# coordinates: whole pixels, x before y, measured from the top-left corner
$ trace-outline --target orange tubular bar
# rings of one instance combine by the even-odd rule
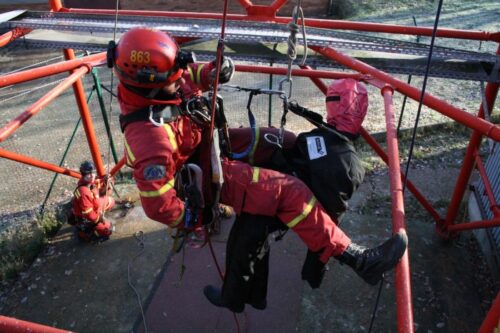
[[[448,229],[451,232],[468,230],[477,229],[482,229],[487,228],[496,227],[500,226],[500,219],[496,218],[498,219],[488,220],[483,220],[470,222],[466,223],[454,224],[449,226]]]
[[[439,214],[427,200],[419,191],[413,183],[409,179],[407,182],[407,186],[410,191],[420,203],[429,213],[434,219],[438,223],[442,222],[443,218]],[[387,165],[389,163],[388,156],[382,148],[372,136],[363,128],[361,128],[361,135],[363,138],[372,148]],[[406,175],[401,171],[401,178],[403,179]]]
[[[54,64],[48,65],[11,74],[0,76],[0,87],[3,87],[19,83],[33,80],[54,75],[73,70],[84,65],[88,65],[92,67],[98,66],[104,64],[106,61],[106,54],[104,52],[76,59]]]
[[[125,157],[122,157],[118,162],[112,169],[110,172],[111,176],[117,175],[115,174],[124,166],[126,161]]]
[[[19,319],[2,316],[0,316],[0,332],[19,333],[71,333],[71,331],[62,330],[52,327],[20,320]]]
[[[329,29],[348,30],[386,33],[421,36],[432,36],[433,27],[420,27],[395,25],[375,23],[368,23],[352,21],[314,19],[305,19],[306,26]],[[437,28],[437,37],[444,38],[451,38],[477,40],[500,42],[500,32],[491,32],[451,29]],[[205,19],[222,19],[222,15],[217,13],[164,12],[156,11],[134,10],[119,10],[118,14],[123,15],[158,16],[163,17],[182,18]],[[106,9],[61,8],[60,12],[68,12],[82,14],[115,15],[115,11]],[[228,14],[226,19],[237,21],[262,21],[263,18],[270,17],[257,12],[251,15]],[[272,17],[271,22],[287,24],[293,19],[290,17]],[[253,6],[261,9],[269,6]]]
[[[61,0],[49,0],[49,5],[53,12],[54,11],[60,11],[64,8]]]
[[[450,203],[445,220],[440,226],[444,231],[448,227],[453,224],[456,218],[459,208],[461,202],[467,187],[471,173],[474,167],[474,155],[481,143],[483,134],[476,130],[471,135],[461,168]],[[499,90],[500,84],[490,82],[486,85],[484,102],[485,101],[487,105],[481,103],[477,117],[480,118],[484,118],[486,106],[490,111],[494,110],[494,106]],[[499,44],[496,54],[500,56],[500,46]]]
[[[478,333],[488,333],[497,332],[497,331],[500,327],[500,293],[497,293],[496,299],[494,301],[487,315],[480,328],[479,329]]]
[[[394,90],[389,85],[381,89],[384,100],[386,123],[387,147],[389,162],[390,187],[392,200],[392,229],[394,233],[402,230],[406,233],[404,218],[404,205],[403,194],[398,146],[392,98]],[[414,332],[412,305],[410,274],[408,248],[396,269],[396,292],[398,332],[403,333],[410,333]]]
[[[315,78],[335,79],[348,78],[352,78],[356,80],[361,80],[367,76],[357,73],[335,72],[318,70],[308,69],[292,69],[292,76],[297,76]],[[283,75],[287,75],[287,68],[282,68],[265,66],[243,65],[236,65],[235,69],[240,72],[263,73],[270,74]]]
[[[31,29],[23,28],[16,28],[0,36],[0,47],[2,47],[6,45],[12,41],[18,38],[23,36],[28,33],[32,31]]]
[[[26,110],[17,117],[11,121],[0,130],[0,142],[4,141],[8,137],[24,123],[39,112],[42,108],[46,106],[65,90],[75,82],[82,76],[89,72],[90,68],[85,66],[78,69],[71,75],[62,82],[55,87]]]
[[[26,156],[19,154],[0,148],[0,157],[6,158],[15,161],[43,169],[77,178],[81,178],[80,173],[64,168],[42,161]]]
[[[94,163],[96,167],[97,173],[101,178],[106,174],[94,129],[88,105],[86,99],[82,81],[79,79],[73,83],[73,89],[75,97],[79,110],[86,136]],[[63,51],[66,59],[71,60],[75,58],[74,53],[72,49],[66,49]]]
[[[494,215],[495,216],[499,215],[499,210],[498,205],[495,198],[495,195],[492,188],[485,169],[480,156],[477,150],[475,156],[476,166],[482,179],[487,196],[490,203],[490,208]]]
[[[328,47],[319,47],[311,46],[312,49],[329,58],[342,64],[347,67],[365,74],[368,74],[381,81],[394,87],[398,92],[402,93],[416,101],[420,100],[421,90],[418,89],[383,72],[375,68],[335,50]],[[482,134],[492,138],[497,141],[500,141],[500,126],[491,123],[468,113],[444,101],[426,93],[423,100],[423,104],[434,110],[439,112],[470,128],[478,131]]]

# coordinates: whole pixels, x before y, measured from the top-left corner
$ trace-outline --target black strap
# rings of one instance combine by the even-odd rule
[[[341,97],[340,99],[340,96],[336,95],[331,95],[333,96],[327,96],[326,98],[326,102],[336,101],[340,101]]]
[[[120,126],[122,133],[125,131],[126,126],[133,122],[142,121],[148,121],[150,116],[150,112],[152,109],[153,114],[152,118],[156,121],[160,121],[163,116],[163,111],[167,105],[154,105],[154,106],[142,108],[132,113],[126,115],[120,114],[119,118]]]

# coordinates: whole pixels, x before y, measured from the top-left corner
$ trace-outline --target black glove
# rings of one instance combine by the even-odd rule
[[[319,260],[322,251],[317,252],[313,252],[308,250],[305,262],[304,262],[302,270],[302,279],[307,281],[313,289],[319,288],[321,284],[325,274],[328,269],[326,265]]]
[[[191,119],[201,126],[205,125],[210,124],[211,120],[210,114],[211,116],[209,101],[203,96],[198,96],[193,98],[188,101],[186,106],[187,112]]]
[[[230,81],[235,71],[235,67],[234,63],[231,58],[223,56],[225,57],[222,58],[219,76],[219,83],[222,84],[226,83]],[[209,74],[209,78],[211,83],[213,83],[215,77],[216,67],[216,61],[218,60],[213,60],[211,63],[213,67]]]

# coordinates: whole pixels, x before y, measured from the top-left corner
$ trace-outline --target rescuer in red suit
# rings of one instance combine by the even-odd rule
[[[134,169],[133,175],[139,190],[143,208],[148,217],[174,228],[182,228],[189,223],[184,203],[177,195],[174,178],[202,141],[202,133],[210,118],[201,111],[195,115],[186,113],[185,101],[209,87],[215,71],[215,63],[203,64],[192,63],[192,58],[179,49],[175,41],[166,33],[148,28],[133,28],[123,35],[117,45],[108,48],[108,65],[112,64],[119,79],[118,96],[122,114],[120,118],[121,127],[124,132],[127,164]],[[221,193],[221,202],[234,207],[236,214],[257,214],[277,219],[285,226],[295,231],[311,251],[322,251],[321,260],[325,262],[332,256],[352,267],[363,279],[373,284],[380,280],[384,272],[394,267],[405,252],[407,239],[403,232],[399,232],[379,247],[368,249],[354,244],[334,222],[304,183],[297,178],[274,171],[223,158],[222,163],[224,182]],[[239,312],[240,308],[232,309],[221,296],[220,290],[210,286],[204,293],[212,303]],[[226,57],[222,62],[219,83],[228,82],[234,70],[234,64]],[[162,121],[167,110],[168,122]]]
[[[110,189],[106,189],[106,182],[96,178],[96,170],[94,164],[90,161],[84,161],[80,167],[80,172],[82,176],[78,183],[77,187],[74,192],[74,196],[72,202],[72,211],[75,217],[75,226],[79,239],[86,242],[103,241],[108,239],[112,232],[112,227],[109,221],[104,220],[103,213],[110,210],[114,207],[115,203],[114,199],[109,195]]]

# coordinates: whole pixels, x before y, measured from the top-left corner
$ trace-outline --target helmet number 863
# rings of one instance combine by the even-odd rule
[[[130,60],[132,63],[147,64],[150,62],[150,53],[146,51],[142,51],[132,50],[130,54]]]

